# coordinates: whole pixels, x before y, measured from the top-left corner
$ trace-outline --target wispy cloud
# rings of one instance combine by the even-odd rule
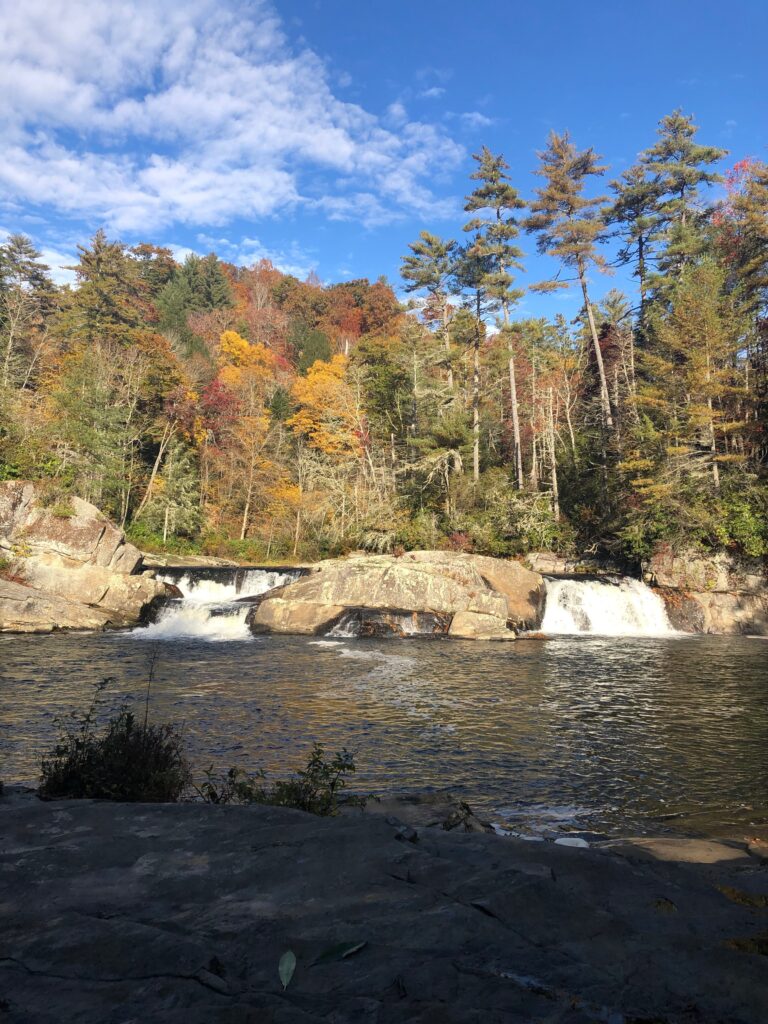
[[[48,210],[130,234],[178,225],[217,227],[238,219],[257,220],[307,205],[338,217],[365,204],[374,223],[444,205],[432,188],[436,174],[461,160],[464,150],[441,128],[410,121],[403,104],[393,104],[384,120],[334,94],[332,81],[343,87],[349,81],[344,71],[333,74],[312,50],[292,48],[270,0],[163,0],[132,0],[126,3],[56,0],[0,0],[0,114],[3,126],[4,159],[0,168],[0,186],[9,201],[36,212]]]
[[[420,98],[431,99],[438,99],[444,95],[446,91],[444,87],[440,86],[435,86],[428,88],[419,93]]]

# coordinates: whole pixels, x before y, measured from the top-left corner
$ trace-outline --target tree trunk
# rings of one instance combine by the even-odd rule
[[[614,426],[602,354],[600,347],[593,313],[588,294],[586,279],[583,269],[579,267],[579,277],[589,324],[598,371],[600,386],[601,407],[604,424],[608,429],[613,430]]]
[[[552,502],[553,512],[557,522],[560,518],[559,495],[555,438],[553,390],[550,386],[549,391],[548,420],[549,450],[551,467],[551,482]]]
[[[472,394],[473,440],[473,484],[478,485],[480,472],[480,422],[479,411],[480,389],[480,365],[479,361],[480,345],[480,301],[478,296],[478,316],[475,328],[473,347],[473,371]]]

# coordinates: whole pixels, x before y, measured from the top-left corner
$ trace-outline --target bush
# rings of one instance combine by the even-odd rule
[[[123,707],[108,722],[102,734],[97,732],[94,720],[100,695],[113,680],[106,679],[96,686],[96,693],[85,715],[72,714],[67,721],[57,720],[63,731],[51,754],[43,758],[39,795],[43,798],[91,798],[132,802],[172,802],[178,800],[189,783],[189,770],[183,753],[182,736],[173,724],[150,725],[147,720],[148,702],[143,721],[139,722],[133,712]]]
[[[344,748],[330,760],[326,759],[323,747],[316,742],[305,768],[298,771],[294,777],[268,785],[265,774],[261,772],[251,775],[238,768],[230,768],[226,776],[217,778],[212,767],[205,773],[206,781],[200,786],[194,787],[199,796],[207,803],[224,804],[264,804],[294,808],[323,816],[337,814],[339,793],[346,787],[348,775],[353,774],[356,768],[352,754]]]

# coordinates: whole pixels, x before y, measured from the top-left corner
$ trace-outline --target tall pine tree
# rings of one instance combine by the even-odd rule
[[[465,212],[478,214],[464,226],[464,231],[476,233],[470,247],[473,254],[480,259],[481,285],[489,301],[502,311],[502,326],[508,349],[508,370],[516,481],[520,490],[524,484],[515,359],[514,337],[510,327],[510,311],[523,295],[523,291],[513,287],[512,269],[522,269],[522,250],[513,242],[520,232],[516,212],[526,206],[505,172],[510,168],[501,154],[495,155],[485,146],[479,153],[472,155],[479,167],[469,176],[480,183],[466,199]]]
[[[560,135],[551,131],[546,150],[540,154],[541,166],[535,173],[545,179],[545,186],[536,191],[537,198],[529,204],[532,212],[525,222],[526,231],[538,233],[537,248],[540,253],[557,257],[566,268],[574,270],[581,289],[598,371],[603,422],[607,428],[613,430],[613,420],[603,360],[588,290],[588,274],[590,267],[604,268],[606,262],[597,250],[597,242],[606,234],[602,208],[605,197],[587,198],[584,194],[585,184],[590,177],[602,175],[606,169],[592,148],[578,152],[567,131]],[[551,279],[533,287],[533,290],[546,291],[567,287],[567,281]]]

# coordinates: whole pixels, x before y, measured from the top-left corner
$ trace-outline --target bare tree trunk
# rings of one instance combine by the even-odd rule
[[[551,487],[553,512],[557,522],[560,518],[559,494],[555,437],[555,430],[553,400],[553,390],[550,386],[549,391],[548,418],[549,452],[550,456],[551,472]]]
[[[176,423],[166,423],[164,431],[146,490],[144,495],[133,517],[135,521],[139,518],[151,497],[157,475],[159,471],[166,450],[175,433],[176,427]]]
[[[449,314],[450,306],[446,299],[443,306],[443,315],[442,328],[445,352],[446,354],[447,376],[447,381],[450,392],[453,394],[454,388],[454,382],[453,369],[451,364],[450,339],[449,328],[450,318]]]
[[[592,341],[599,375],[601,406],[604,425],[612,431],[614,427],[602,354],[600,347],[593,313],[588,294],[586,279],[583,268],[579,267],[579,277],[589,324]]]
[[[480,366],[479,362],[480,340],[480,321],[478,317],[476,324],[473,346],[473,373],[472,396],[473,436],[473,484],[478,485],[480,472],[480,422],[479,411],[480,389]]]

